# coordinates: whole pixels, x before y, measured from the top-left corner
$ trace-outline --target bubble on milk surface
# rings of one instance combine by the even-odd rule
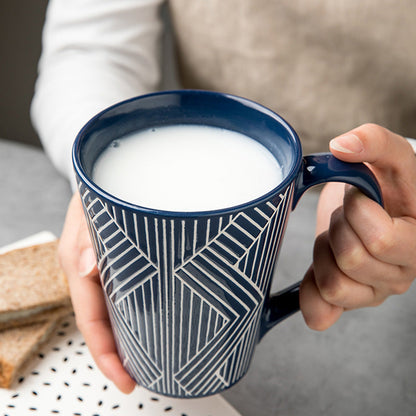
[[[110,144],[110,147],[113,148],[118,148],[120,145],[120,140],[118,139],[113,140]]]

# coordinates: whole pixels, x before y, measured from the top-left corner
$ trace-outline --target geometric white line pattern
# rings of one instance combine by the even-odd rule
[[[259,337],[259,327],[277,253],[285,227],[287,213],[292,199],[293,185],[289,186],[285,192],[264,203],[227,216],[204,216],[192,218],[154,216],[126,210],[103,201],[81,183],[79,187],[93,243],[98,254],[100,274],[120,355],[125,366],[138,383],[149,389],[165,395],[196,397],[218,393],[235,383],[246,373]]]

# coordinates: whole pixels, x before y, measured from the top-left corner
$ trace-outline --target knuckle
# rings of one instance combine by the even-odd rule
[[[379,138],[384,140],[386,135],[386,130],[382,127],[381,126],[374,123],[363,123],[358,129],[361,134],[366,138],[370,137],[376,134]]]
[[[393,249],[395,245],[395,241],[394,237],[392,233],[388,231],[384,231],[379,233],[373,237],[368,239],[367,246],[368,251],[376,258],[383,258],[387,254]]]
[[[325,301],[333,305],[342,306],[345,300],[346,294],[345,290],[339,278],[334,277],[332,278],[326,279],[319,284],[319,288],[321,296]]]
[[[346,249],[341,252],[337,255],[335,257],[338,267],[346,274],[348,274],[356,272],[362,268],[365,261],[366,255],[366,251],[363,246],[356,245],[356,246]]]
[[[382,149],[386,149],[388,147],[389,139],[390,132],[385,128],[379,125],[372,123],[365,123],[356,129],[355,133],[366,143],[373,143],[373,145],[369,147],[374,150],[375,146],[378,152]],[[369,162],[373,162],[375,160],[366,160]]]
[[[364,132],[368,132],[379,131],[383,129],[378,125],[374,123],[369,122],[361,125],[360,130],[361,128]]]

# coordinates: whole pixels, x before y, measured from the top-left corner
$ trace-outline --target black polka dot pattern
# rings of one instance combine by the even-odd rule
[[[32,360],[23,373],[19,375],[11,390],[0,389],[0,416],[12,416],[35,415],[44,416],[53,415],[76,416],[113,416],[131,414],[139,416],[238,416],[237,412],[220,397],[212,397],[194,400],[182,400],[159,396],[143,388],[138,387],[131,395],[124,395],[103,376],[95,364],[81,335],[76,328],[73,315],[61,323],[48,344],[43,347]]]

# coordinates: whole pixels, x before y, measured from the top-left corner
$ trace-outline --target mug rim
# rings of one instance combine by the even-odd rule
[[[105,108],[87,121],[76,136],[72,148],[72,161],[75,172],[84,184],[98,195],[113,204],[128,210],[139,211],[146,214],[155,216],[172,217],[200,218],[200,217],[228,215],[257,205],[268,200],[273,196],[278,194],[289,185],[295,178],[300,168],[302,157],[302,149],[300,140],[296,132],[290,124],[281,116],[274,111],[265,106],[254,101],[237,95],[213,91],[190,89],[177,89],[173,90],[161,91],[136,96],[123,100]],[[81,152],[90,128],[99,120],[109,112],[132,102],[137,101],[154,96],[169,95],[175,95],[196,94],[216,96],[236,101],[243,105],[258,111],[274,119],[282,125],[289,134],[295,145],[292,148],[294,155],[294,160],[288,172],[280,183],[271,190],[254,199],[245,202],[240,204],[212,210],[190,211],[175,211],[152,208],[132,203],[117,197],[104,189],[95,183],[86,172],[81,162]]]

